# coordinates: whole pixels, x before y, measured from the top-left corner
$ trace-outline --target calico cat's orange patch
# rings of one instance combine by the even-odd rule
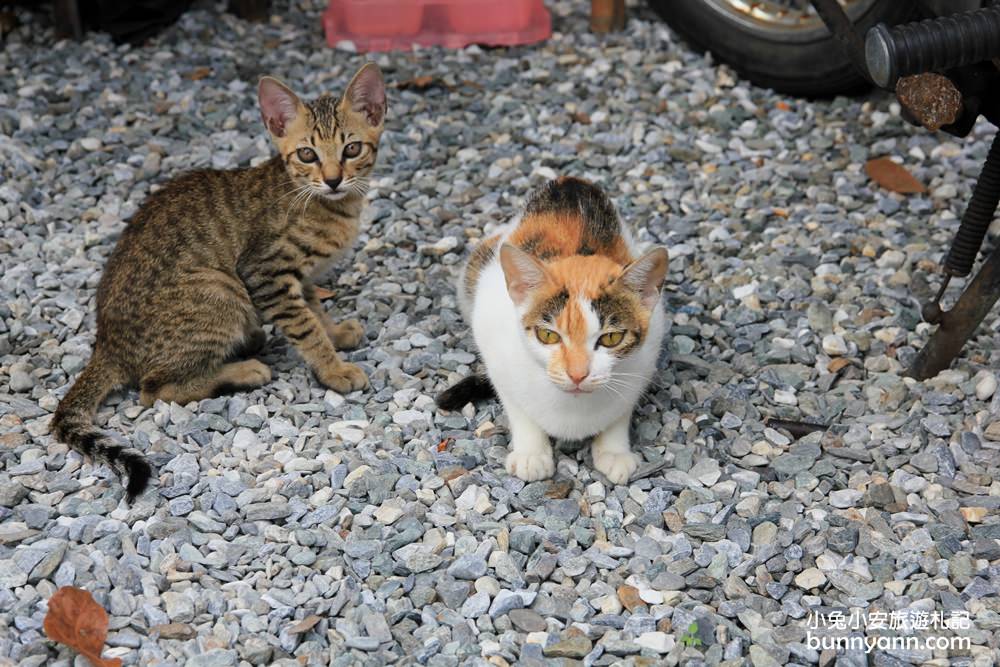
[[[585,256],[603,255],[621,264],[627,263],[631,258],[623,239],[618,235],[608,240],[597,238],[588,232],[588,223],[580,215],[564,211],[554,211],[525,216],[509,239],[510,243],[543,261],[547,261],[574,256]]]

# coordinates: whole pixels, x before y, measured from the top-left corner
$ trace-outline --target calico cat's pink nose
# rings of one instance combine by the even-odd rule
[[[589,374],[589,371],[584,371],[581,373],[567,372],[567,374],[570,379],[575,385],[579,385],[586,379]]]

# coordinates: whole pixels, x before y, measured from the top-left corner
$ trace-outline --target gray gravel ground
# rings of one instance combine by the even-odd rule
[[[100,424],[146,451],[160,468],[157,487],[130,508],[107,470],[89,465],[48,434],[51,412],[88,356],[94,332],[93,297],[101,268],[126,219],[156,183],[191,167],[231,167],[270,153],[255,105],[254,81],[271,72],[306,90],[338,89],[363,58],[323,46],[317,1],[308,0],[266,25],[251,25],[210,8],[194,11],[142,48],[116,47],[101,35],[51,48],[51,31],[26,14],[0,56],[0,665],[70,665],[73,655],[43,637],[45,602],[59,585],[86,587],[112,615],[108,654],[132,665],[560,664],[864,665],[863,651],[822,652],[808,646],[805,624],[811,612],[969,612],[971,628],[930,634],[967,636],[972,648],[951,651],[896,647],[872,652],[872,665],[993,665],[1000,657],[1000,393],[995,393],[1000,321],[993,315],[953,370],[922,384],[900,374],[930,332],[917,315],[986,151],[989,125],[963,141],[912,130],[885,96],[810,104],[753,87],[683,45],[645,9],[636,8],[625,32],[603,39],[587,33],[586,2],[557,3],[553,39],[541,47],[379,55],[389,82],[434,76],[431,88],[390,91],[390,115],[367,224],[354,252],[331,276],[333,312],[365,321],[370,344],[349,356],[372,372],[372,391],[342,397],[321,388],[278,336],[265,352],[276,379],[262,390],[185,406],[140,407],[132,391],[115,397],[98,414]],[[666,300],[673,324],[657,385],[637,412],[635,445],[647,462],[631,485],[612,487],[589,467],[584,449],[565,444],[555,480],[526,484],[504,473],[505,419],[493,403],[456,414],[435,410],[432,397],[475,365],[471,338],[456,309],[453,284],[460,261],[479,236],[511,215],[532,185],[559,173],[582,175],[604,185],[643,238],[667,244],[673,257]],[[876,188],[862,170],[867,158],[895,155],[929,188],[928,195],[901,197]],[[764,424],[768,416],[834,423],[833,429],[796,440]]]

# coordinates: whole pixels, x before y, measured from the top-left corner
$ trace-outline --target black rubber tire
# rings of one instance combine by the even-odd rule
[[[852,65],[834,36],[828,32],[810,41],[800,42],[782,41],[780,35],[765,36],[751,31],[707,4],[707,0],[648,0],[652,9],[686,41],[701,49],[710,51],[717,59],[730,65],[745,78],[758,85],[796,96],[821,97],[861,92],[871,86]],[[863,34],[880,21],[892,25],[918,18],[914,3],[897,0],[877,0],[856,22]]]

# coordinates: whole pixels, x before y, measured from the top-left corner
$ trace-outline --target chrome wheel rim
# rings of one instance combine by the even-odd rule
[[[764,37],[779,37],[786,41],[813,41],[829,35],[829,31],[807,0],[703,0],[723,18],[739,24],[743,28]],[[851,21],[856,21],[875,4],[878,0],[839,0]]]

